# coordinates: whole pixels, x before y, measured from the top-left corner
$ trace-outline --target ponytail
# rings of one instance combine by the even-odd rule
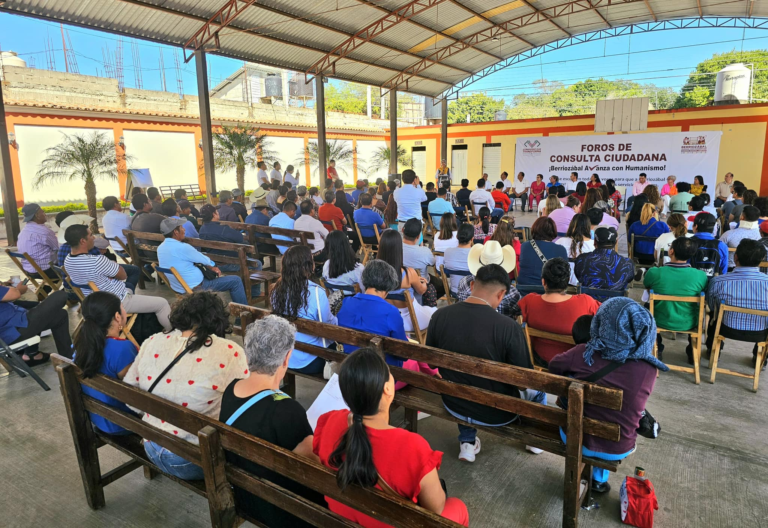
[[[339,377],[339,382],[342,395],[351,412],[351,422],[347,431],[340,439],[338,445],[329,458],[330,467],[337,470],[337,483],[342,491],[352,483],[364,487],[374,487],[380,477],[373,461],[373,450],[363,422],[364,416],[373,416],[378,414],[384,386],[390,379],[389,370],[382,356],[371,348],[361,348],[349,355],[342,364]]]
[[[489,230],[490,220],[491,215],[489,207],[481,207],[478,212],[478,216],[481,221],[482,225],[482,229],[485,234],[488,234]]]
[[[114,295],[107,292],[93,292],[82,303],[83,326],[74,340],[74,347],[76,351],[75,363],[83,372],[83,378],[89,378],[98,374],[104,360],[104,350],[106,343],[107,332],[116,314],[121,312],[121,301]]]

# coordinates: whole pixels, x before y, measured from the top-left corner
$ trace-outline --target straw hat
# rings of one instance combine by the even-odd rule
[[[59,244],[66,244],[65,236],[65,232],[67,228],[73,225],[84,225],[89,226],[94,219],[86,215],[71,215],[64,219],[59,226],[57,237]]]
[[[497,241],[491,240],[483,245],[477,244],[472,247],[468,256],[468,269],[474,276],[483,265],[496,264],[502,266],[508,274],[516,268],[516,255],[513,248],[509,245],[502,247]]]

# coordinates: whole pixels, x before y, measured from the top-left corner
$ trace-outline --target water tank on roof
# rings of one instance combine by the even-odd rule
[[[305,83],[303,74],[301,75],[294,75],[289,82],[289,94],[293,97],[314,97],[314,80],[307,83]]]
[[[494,115],[494,121],[504,121],[507,119],[507,115],[505,111],[496,111]]]
[[[265,80],[265,85],[266,97],[282,97],[282,82],[281,77],[274,74],[268,74]]]
[[[431,97],[425,97],[425,107],[424,118],[430,120],[437,120],[442,119],[442,114],[441,103],[437,101]]]
[[[715,92],[715,105],[738,104],[745,104],[750,102],[751,77],[752,75],[751,69],[743,63],[730,64],[717,73]]]

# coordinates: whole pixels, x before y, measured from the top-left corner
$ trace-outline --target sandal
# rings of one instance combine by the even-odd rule
[[[43,357],[39,359],[35,359],[31,358],[28,360],[23,360],[29,368],[46,363],[50,361],[50,355],[48,354],[39,352]]]

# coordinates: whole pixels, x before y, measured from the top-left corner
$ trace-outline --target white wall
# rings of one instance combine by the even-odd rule
[[[124,130],[124,135],[127,155],[132,159],[129,166],[136,168],[149,168],[154,186],[186,184],[198,184],[198,173],[195,138],[193,133],[141,131]]]
[[[369,163],[375,151],[381,147],[386,147],[386,141],[362,140],[358,140],[357,143],[358,174],[361,179],[366,177],[360,169],[362,167],[368,167]],[[381,178],[386,181],[388,177],[388,168],[384,168],[372,172],[367,175],[368,182],[375,182],[377,178]]]
[[[39,188],[34,188],[33,182],[41,161],[46,157],[46,150],[60,144],[67,134],[90,134],[94,132],[104,132],[112,141],[113,137],[112,130],[38,126],[16,125],[15,130],[16,138],[19,145],[19,158],[24,199],[25,203],[60,202],[85,202],[84,182],[80,180],[49,183]],[[117,180],[100,180],[96,182],[98,199],[110,195],[119,196],[120,192]]]

